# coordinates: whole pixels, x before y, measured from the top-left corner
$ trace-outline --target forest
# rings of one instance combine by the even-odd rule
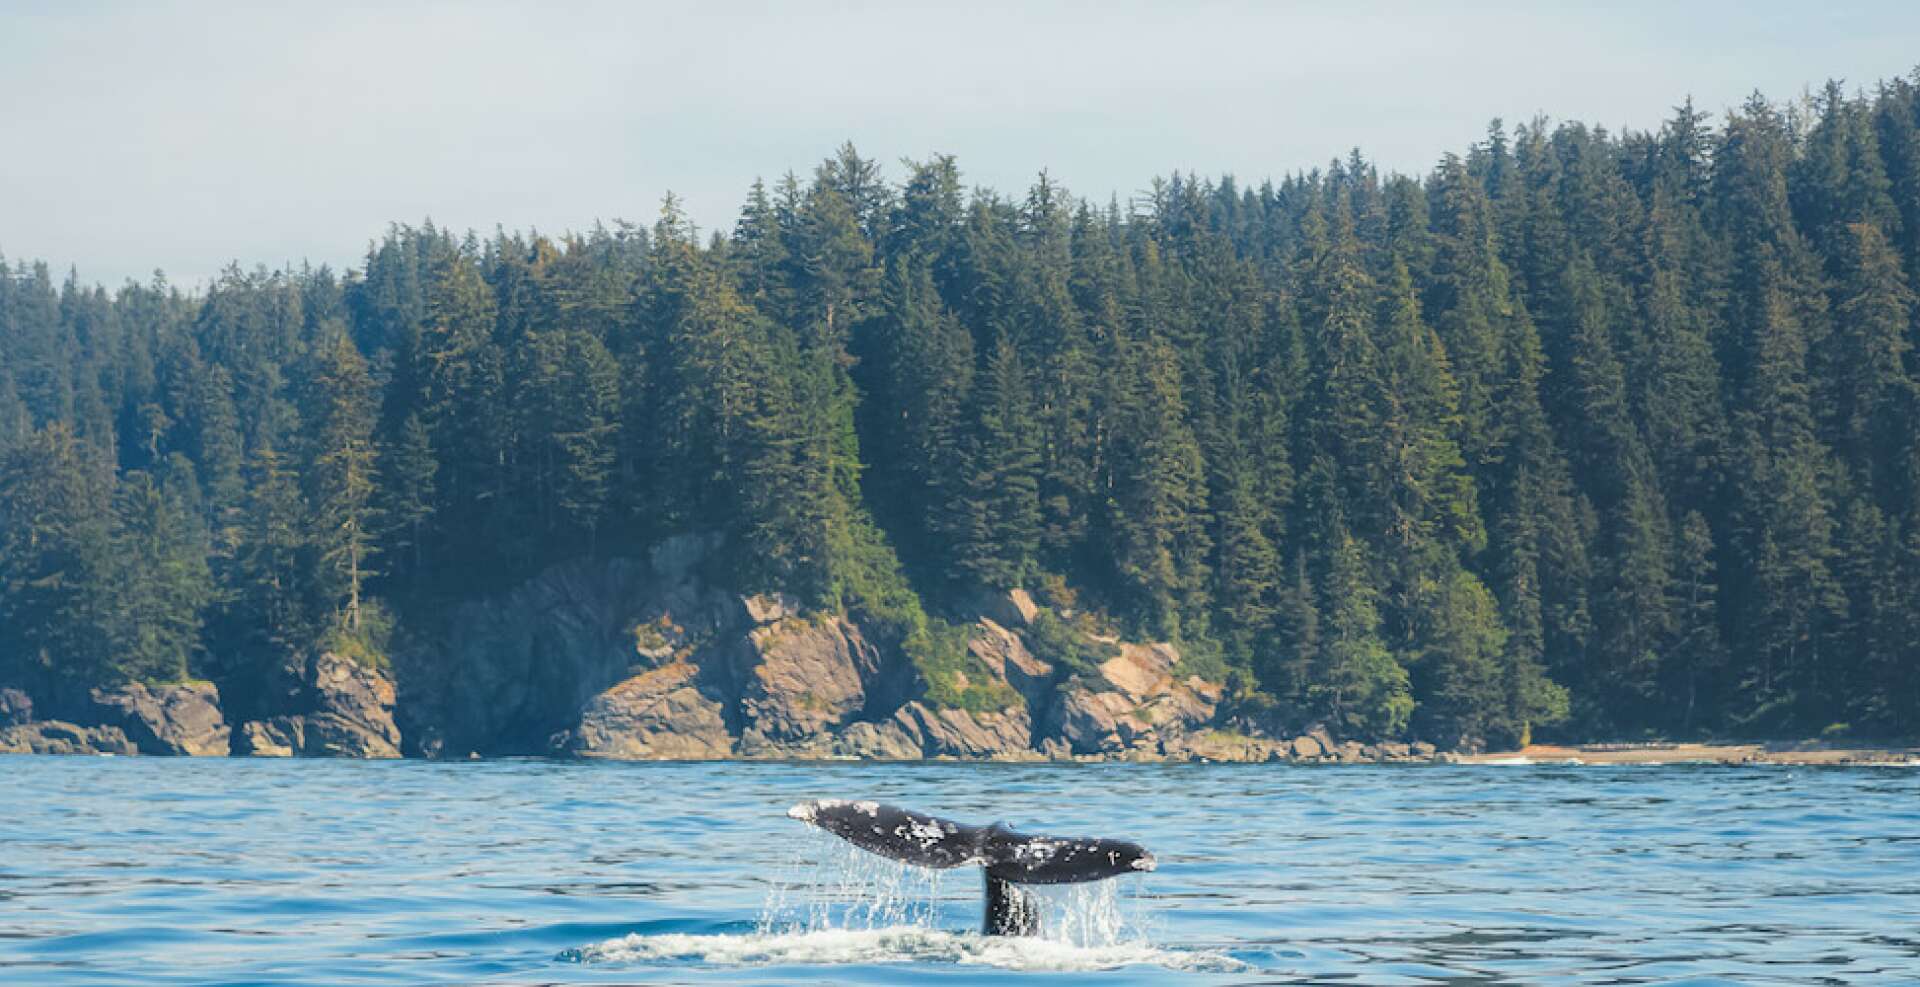
[[[1083,200],[1043,173],[1019,195],[972,187],[947,155],[884,167],[846,145],[808,174],[753,185],[730,230],[697,230],[671,195],[652,224],[616,223],[562,236],[393,225],[351,271],[230,267],[189,293],[160,277],[107,289],[37,263],[0,261],[0,678],[48,695],[101,683],[207,678],[240,693],[283,656],[323,647],[374,663],[403,662],[409,636],[445,610],[574,558],[631,556],[678,532],[716,533],[729,586],[782,592],[883,628],[938,702],[973,707],[1004,700],[953,681],[956,609],[980,592],[1024,586],[1049,608],[1180,647],[1193,671],[1220,677],[1243,706],[1330,724],[1345,736],[1513,743],[1532,737],[1912,735],[1920,712],[1920,75],[1776,103],[1758,95],[1717,117],[1684,103],[1655,130],[1615,132],[1574,122],[1500,123],[1422,176],[1385,173],[1359,153],[1261,185],[1176,173],[1125,199]]]

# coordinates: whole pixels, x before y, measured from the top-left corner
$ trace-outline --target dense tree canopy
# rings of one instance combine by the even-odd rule
[[[1177,639],[1193,663],[1225,672],[1243,699],[1359,734],[1512,743],[1542,728],[1575,734],[1913,732],[1920,705],[1920,83],[1899,80],[1782,106],[1756,96],[1716,123],[1686,104],[1656,131],[1615,134],[1579,124],[1502,126],[1425,177],[1383,176],[1359,154],[1257,188],[1175,174],[1130,204],[1081,202],[1044,174],[1018,199],[964,187],[954,159],[908,163],[895,182],[847,146],[805,178],[755,185],[733,230],[702,237],[670,198],[657,223],[565,235],[456,236],[431,224],[390,228],[356,271],[228,269],[194,296],[156,280],[111,291],[0,261],[0,677],[66,684],[205,676],[243,684],[276,654],[377,633],[574,557],[629,554],[678,531],[719,532],[736,586],[781,590],[876,621],[944,703],[994,703],[934,680],[954,643],[943,622],[981,590],[1029,586],[1056,610],[1092,610],[1130,633]]]

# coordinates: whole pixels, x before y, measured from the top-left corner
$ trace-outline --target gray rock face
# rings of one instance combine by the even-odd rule
[[[1023,698],[1030,709],[1042,707],[1051,696],[1055,671],[1053,666],[1033,655],[1019,635],[990,619],[982,617],[977,623],[968,644],[969,651],[996,676],[1005,679]]]
[[[580,561],[558,566],[502,595],[457,607],[448,619],[445,639],[407,684],[405,702],[424,751],[462,757],[469,751],[534,753],[547,751],[553,733],[571,728],[588,702],[610,687],[644,671],[687,656],[742,620],[742,602],[705,586],[695,575],[712,541],[689,536],[666,540],[645,560]]]
[[[1160,751],[1166,738],[1174,738],[1210,723],[1220,698],[1220,686],[1194,677],[1178,678],[1174,674],[1180,655],[1170,643],[1140,644],[1122,642],[1121,653],[1101,664],[1098,679],[1076,685],[1057,696],[1049,718],[1053,733],[1063,739],[1075,754],[1114,753],[1131,750]]]
[[[291,757],[305,754],[304,716],[283,716],[264,721],[252,721],[242,724],[235,741],[236,752],[257,757]]]
[[[6,727],[26,724],[33,720],[33,701],[23,690],[8,687],[0,689],[0,727]]]
[[[138,748],[120,728],[111,726],[87,727],[63,721],[48,720],[0,727],[0,753],[49,754],[67,755],[80,754],[110,754],[128,756],[140,753]]]
[[[309,665],[308,680],[314,711],[304,716],[302,752],[310,756],[333,756],[371,758],[399,758],[401,735],[394,718],[396,687],[390,675],[364,666],[350,658],[325,652],[315,657]]]
[[[905,736],[927,756],[970,758],[1033,756],[1030,716],[1024,707],[992,712],[973,712],[957,709],[935,710],[916,700],[900,708],[893,718]]]
[[[881,674],[881,654],[850,621],[836,615],[809,619],[789,618],[754,629],[736,654],[740,717],[771,744],[807,741],[857,719],[868,704],[868,688]]]
[[[851,724],[842,730],[832,751],[836,756],[875,760],[898,761],[919,760],[926,756],[921,748],[897,722],[874,723],[864,721]]]
[[[1022,631],[1036,611],[1026,593],[994,594],[982,601],[983,616],[970,629],[968,674],[1006,683],[1019,700],[999,711],[935,709],[923,698],[916,672],[896,642],[874,637],[847,615],[803,614],[799,601],[779,594],[744,596],[708,585],[700,575],[714,541],[681,537],[665,543],[646,560],[583,561],[559,566],[508,592],[454,609],[434,650],[408,664],[401,690],[402,724],[414,749],[432,756],[461,757],[469,753],[563,753],[592,758],[963,758],[1028,759],[1100,755],[1256,760],[1274,753],[1240,729],[1208,734],[1221,697],[1220,686],[1174,672],[1180,657],[1171,645],[1126,644],[1090,679],[1062,692],[1055,684],[1056,670],[1031,652]],[[311,712],[296,721],[280,718],[247,727],[241,743],[252,750],[304,752],[326,742],[324,724]]]
[[[558,749],[576,756],[621,759],[713,759],[730,757],[735,751],[720,701],[699,686],[697,668],[687,663],[674,663],[633,676],[589,700],[575,729],[564,735]]]
[[[392,676],[339,654],[322,653],[309,660],[301,673],[296,702],[306,712],[244,723],[235,740],[236,752],[258,756],[399,758],[401,735],[395,721],[396,689]]]
[[[221,712],[217,687],[206,681],[149,687],[138,682],[111,689],[94,689],[91,693],[103,726],[118,727],[137,746],[141,753],[159,755],[224,756],[230,752],[230,730]]]

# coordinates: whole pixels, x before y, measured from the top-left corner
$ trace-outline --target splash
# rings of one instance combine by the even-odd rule
[[[1140,940],[1093,947],[1044,938],[994,937],[913,926],[860,929],[829,929],[740,935],[634,934],[609,940],[563,955],[564,959],[587,963],[698,965],[720,967],[868,964],[945,964],[986,966],[1009,970],[1067,972],[1099,971],[1142,965],[1197,972],[1241,972],[1252,968],[1246,963],[1220,953],[1159,948]]]
[[[1195,972],[1234,972],[1252,969],[1247,963],[1219,953],[1152,946],[1137,915],[1138,895],[1122,895],[1122,885],[1138,890],[1135,880],[1023,888],[1042,911],[1041,937],[1003,937],[945,928],[960,921],[976,922],[981,894],[979,870],[940,871],[917,868],[871,855],[836,840],[799,848],[775,874],[754,931],[746,934],[633,933],[562,953],[561,960],[586,963],[728,967],[865,964],[954,964],[1037,971],[1098,971],[1143,965]]]

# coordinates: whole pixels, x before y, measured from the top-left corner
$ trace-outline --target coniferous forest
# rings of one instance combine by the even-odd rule
[[[73,685],[208,678],[242,691],[259,666],[320,645],[382,663],[432,614],[575,558],[632,555],[677,532],[718,532],[731,585],[778,591],[891,628],[938,702],[993,703],[951,683],[954,606],[985,589],[1025,587],[1053,607],[1094,612],[1125,633],[1177,641],[1195,669],[1223,676],[1241,702],[1329,722],[1348,735],[1513,742],[1525,736],[1912,734],[1920,704],[1920,74],[1853,93],[1837,84],[1788,104],[1756,97],[1718,118],[1685,104],[1651,133],[1540,121],[1490,130],[1419,177],[1383,173],[1360,154],[1267,184],[1174,174],[1125,201],[1085,201],[1045,174],[1018,193],[972,188],[952,157],[882,166],[846,146],[809,174],[752,186],[731,229],[696,230],[670,196],[656,221],[557,237],[392,226],[351,271],[229,268],[192,294],[155,279],[110,290],[21,261],[0,276],[0,680]]]

